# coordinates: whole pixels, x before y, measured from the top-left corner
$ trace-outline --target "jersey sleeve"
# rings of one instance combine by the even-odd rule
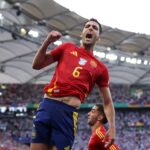
[[[101,132],[99,128],[97,129],[96,130],[95,134],[96,134],[100,142],[102,142],[102,141],[104,138],[104,133]]]
[[[112,145],[107,149],[110,150],[120,150],[118,146],[114,144]]]
[[[58,46],[52,50],[51,49],[50,53],[52,56],[54,60],[54,61],[58,61],[60,59],[64,52],[70,44],[68,43],[64,43]]]
[[[104,65],[103,70],[100,76],[97,80],[97,82],[96,82],[99,87],[108,87],[109,85],[109,75],[108,70],[106,66],[105,67]]]
[[[100,144],[103,148],[103,150],[105,149],[106,150],[119,150],[119,147],[115,144],[111,145],[110,147],[106,149],[105,147],[104,149],[104,145],[105,145],[103,141],[105,134],[105,133],[102,129],[102,132],[99,128],[97,129],[96,130],[96,134],[98,138],[99,142],[99,146]],[[106,138],[106,140],[107,140],[107,139]]]

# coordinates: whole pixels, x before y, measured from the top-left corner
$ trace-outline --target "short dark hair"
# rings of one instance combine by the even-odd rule
[[[90,19],[85,22],[85,24],[90,21],[92,21],[96,22],[99,26],[99,31],[101,35],[102,31],[102,27],[100,23],[97,19],[93,18]]]
[[[108,121],[105,114],[104,109],[102,104],[97,104],[95,105],[98,109],[97,108],[98,112],[104,116],[102,122],[104,124],[106,124]]]

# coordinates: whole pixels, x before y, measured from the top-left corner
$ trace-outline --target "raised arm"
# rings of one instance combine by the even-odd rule
[[[105,147],[107,148],[114,143],[116,135],[115,119],[115,111],[111,95],[109,87],[104,87],[100,88],[100,95],[102,96],[104,109],[105,113],[106,116],[108,121],[109,127],[109,128],[105,137],[104,139],[105,143],[107,138],[109,135],[109,141],[110,142],[106,143]]]
[[[40,69],[45,67],[54,62],[54,60],[50,53],[48,52],[46,52],[49,45],[50,44],[56,41],[62,36],[61,33],[60,33],[57,31],[53,31],[49,33],[47,37],[44,41],[41,46],[38,50],[33,60],[32,64],[32,68],[35,69],[39,70]]]

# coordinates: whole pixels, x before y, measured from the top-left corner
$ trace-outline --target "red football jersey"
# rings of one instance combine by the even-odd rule
[[[109,84],[109,77],[107,67],[101,62],[94,57],[92,53],[80,47],[77,47],[75,44],[71,43],[65,43],[61,45],[60,45],[50,52],[55,61],[58,61],[55,72],[51,81],[50,84],[46,85],[44,89],[45,93],[46,93],[50,96],[57,97],[70,96],[74,96],[78,97],[83,103],[84,98],[89,94],[93,87],[95,83],[100,87],[107,87]]]
[[[95,132],[93,133],[92,134],[89,141],[88,146],[88,150],[119,150],[118,146],[115,144],[112,145],[108,148],[107,149],[104,147],[105,143],[103,142],[104,136],[106,133],[106,131],[104,127],[103,126],[99,126],[101,127],[97,128]]]

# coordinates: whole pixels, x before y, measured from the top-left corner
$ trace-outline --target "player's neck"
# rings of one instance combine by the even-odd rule
[[[81,43],[80,47],[81,47],[88,51],[93,51],[94,47],[94,45],[90,45]]]
[[[91,125],[91,129],[92,133],[96,131],[95,130],[101,126],[103,125],[99,122],[96,122],[92,127]]]

